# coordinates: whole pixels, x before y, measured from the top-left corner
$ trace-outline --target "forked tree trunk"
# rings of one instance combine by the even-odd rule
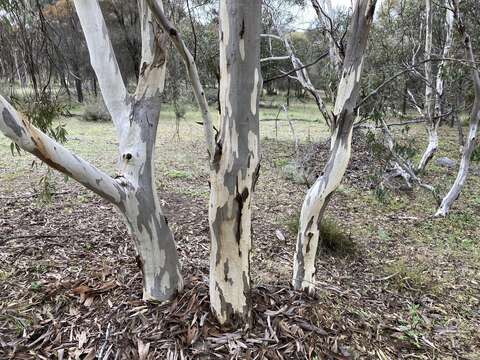
[[[424,171],[427,165],[434,155],[438,147],[438,134],[439,120],[435,119],[434,110],[435,102],[433,86],[433,73],[431,61],[425,61],[425,79],[426,83],[425,92],[425,97],[424,114],[426,117],[426,127],[428,138],[428,143],[417,168],[418,172]],[[426,5],[425,12],[426,17],[425,38],[425,59],[430,60],[432,53],[433,10],[432,12],[431,0],[425,0]]]
[[[453,202],[458,198],[467,178],[469,170],[471,156],[476,146],[476,140],[478,128],[480,120],[480,74],[476,64],[475,58],[470,36],[466,32],[464,24],[458,6],[459,0],[453,0],[455,18],[457,22],[457,27],[463,39],[463,44],[465,48],[466,57],[472,67],[472,71],[475,93],[475,99],[470,117],[469,130],[467,138],[463,150],[459,170],[455,181],[449,192],[443,199],[439,208],[436,213],[436,216],[446,216]]]
[[[170,299],[183,288],[183,282],[180,272],[180,265],[172,233],[163,214],[155,188],[154,173],[154,149],[161,104],[160,99],[165,78],[165,49],[161,43],[162,34],[153,19],[144,0],[139,0],[141,18],[142,62],[137,88],[134,96],[128,93],[123,82],[102,14],[97,0],[75,0],[75,5],[86,39],[92,66],[97,75],[102,93],[116,129],[119,143],[118,177],[112,178],[70,152],[31,125],[0,96],[0,131],[25,150],[33,154],[52,167],[78,181],[116,206],[122,214],[135,241],[138,261],[144,277],[143,295],[144,299],[162,301]]]
[[[220,66],[221,76],[220,87],[221,127],[217,142],[217,151],[213,160],[213,170],[211,178],[211,191],[209,213],[211,236],[210,283],[210,297],[212,310],[221,324],[235,326],[249,322],[251,316],[250,293],[251,212],[251,201],[259,169],[259,99],[262,83],[259,61],[260,52],[261,0],[220,0]]]
[[[299,230],[294,260],[293,278],[292,282],[295,289],[313,292],[315,287],[315,260],[320,237],[320,226],[324,212],[331,196],[339,185],[347,168],[350,159],[352,134],[354,119],[354,111],[359,93],[364,54],[376,4],[376,0],[357,0],[350,26],[349,39],[333,115],[334,120],[331,150],[323,173],[309,190],[304,200],[301,212]]]

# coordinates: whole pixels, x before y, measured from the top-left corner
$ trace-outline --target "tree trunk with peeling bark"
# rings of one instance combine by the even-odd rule
[[[475,94],[475,98],[470,117],[468,136],[463,147],[459,170],[455,181],[451,188],[442,201],[436,213],[436,216],[446,216],[452,204],[458,198],[467,178],[469,170],[471,156],[476,146],[476,141],[480,117],[480,73],[476,65],[475,57],[470,37],[465,28],[459,9],[459,0],[453,0],[455,18],[458,30],[463,39],[463,44],[465,49],[467,61],[471,62]]]
[[[354,111],[359,94],[364,54],[376,4],[376,0],[358,0],[355,5],[354,11],[351,22],[347,49],[333,113],[333,122],[332,126],[333,132],[330,153],[323,173],[308,191],[303,203],[300,218],[300,222],[294,261],[293,277],[292,282],[295,289],[308,291],[312,293],[314,289],[315,273],[315,261],[318,245],[320,241],[320,226],[325,209],[333,193],[339,185],[347,168],[350,159],[353,124],[355,116]]]
[[[262,83],[259,61],[260,52],[261,0],[221,0],[220,5],[220,69],[221,73],[220,88],[221,126],[217,141],[216,151],[212,162],[211,189],[209,217],[211,236],[210,283],[210,297],[212,310],[221,324],[236,326],[249,322],[251,317],[250,290],[251,213],[251,204],[255,183],[258,176],[260,156],[259,147],[259,99]]]
[[[119,144],[118,176],[112,178],[72,153],[28,123],[4,98],[0,96],[0,130],[22,148],[36,156],[53,168],[71,177],[113,204],[123,216],[136,245],[138,263],[142,271],[144,280],[143,295],[145,300],[163,301],[170,299],[183,288],[183,282],[180,272],[180,265],[172,232],[162,211],[155,187],[154,174],[154,150],[161,103],[160,99],[165,77],[165,47],[163,43],[164,36],[153,20],[152,15],[144,0],[139,0],[141,18],[142,58],[138,85],[135,94],[129,94],[122,79],[103,16],[97,0],[75,0],[75,5],[87,42],[92,66],[98,78],[101,91],[117,132]]]

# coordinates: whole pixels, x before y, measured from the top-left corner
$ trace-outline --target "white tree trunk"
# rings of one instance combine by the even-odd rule
[[[450,0],[445,0],[445,21],[444,26],[446,35],[445,36],[445,41],[442,53],[442,60],[439,65],[437,74],[436,83],[435,106],[435,116],[440,117],[443,113],[443,105],[445,74],[446,58],[448,58],[453,44],[453,25],[454,17],[453,12],[449,10],[450,4]]]
[[[293,278],[292,282],[295,289],[313,292],[315,287],[315,261],[320,235],[320,225],[324,211],[332,194],[339,185],[347,168],[351,152],[351,144],[354,119],[354,111],[358,97],[363,64],[364,54],[376,4],[376,0],[357,0],[350,26],[350,31],[347,50],[345,58],[334,110],[334,119],[331,151],[322,175],[309,190],[304,200],[301,212],[299,230],[294,260]]]
[[[469,130],[465,145],[463,147],[462,156],[458,173],[455,181],[449,192],[447,194],[443,199],[439,208],[436,213],[436,216],[446,216],[453,202],[458,198],[467,178],[469,169],[471,156],[476,146],[476,140],[478,128],[480,120],[480,74],[478,69],[476,66],[475,58],[470,36],[466,33],[464,24],[460,14],[459,15],[458,0],[453,1],[458,30],[463,38],[463,43],[465,48],[467,61],[468,60],[472,67],[473,78],[475,93],[475,99],[470,117]]]
[[[332,66],[338,75],[342,69],[343,59],[334,37],[333,30],[335,24],[333,23],[334,13],[332,5],[331,0],[311,0],[312,5],[317,14],[317,16],[320,22],[326,29],[329,43],[329,55]]]
[[[123,216],[136,245],[138,262],[144,277],[143,299],[162,301],[170,299],[183,288],[183,282],[180,272],[180,265],[172,232],[162,211],[155,187],[154,174],[154,150],[161,103],[160,96],[163,90],[165,75],[165,54],[164,37],[155,22],[144,0],[138,0],[141,18],[142,61],[137,89],[133,96],[128,93],[122,79],[104,20],[97,0],[75,0],[76,9],[86,38],[92,65],[98,78],[101,90],[117,131],[119,146],[118,175],[113,179],[70,152],[31,125],[7,103],[5,99],[0,96],[0,130],[22,148],[38,157],[50,166],[78,181],[115,205]]]
[[[249,322],[251,315],[250,292],[251,212],[251,200],[259,169],[259,97],[262,85],[259,61],[260,52],[261,0],[220,0],[220,64],[221,78],[220,85],[221,127],[217,142],[217,149],[213,161],[213,173],[211,177],[211,191],[209,213],[211,236],[210,282],[210,297],[212,310],[221,324],[236,326]]]
[[[426,126],[428,137],[428,144],[422,156],[417,169],[419,172],[424,171],[427,165],[434,155],[438,147],[438,134],[439,120],[435,119],[434,110],[435,104],[434,89],[433,87],[434,83],[432,65],[432,61],[425,61],[425,79],[426,83],[425,92],[425,97],[424,114],[426,117],[427,122]],[[425,0],[426,5],[425,12],[426,17],[425,38],[425,59],[427,60],[431,59],[432,52],[433,10],[432,12],[431,0]]]

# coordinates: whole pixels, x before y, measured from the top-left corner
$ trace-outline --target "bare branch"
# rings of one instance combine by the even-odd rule
[[[203,123],[205,140],[206,140],[210,164],[213,160],[216,148],[213,125],[204,90],[199,77],[197,68],[193,57],[184,42],[180,34],[173,24],[172,25],[166,17],[163,10],[163,3],[159,0],[146,0],[149,6],[157,21],[169,35],[175,47],[182,58],[187,69],[188,75],[192,84],[194,93],[201,112]]]
[[[31,153],[51,167],[68,176],[74,179],[89,189],[116,205],[120,205],[124,192],[119,184],[112,178],[84,160],[73,154],[61,145],[56,142],[32,125],[24,118],[0,95],[0,131],[6,136],[16,143],[19,147]]]

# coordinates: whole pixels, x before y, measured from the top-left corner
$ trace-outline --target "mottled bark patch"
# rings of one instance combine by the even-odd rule
[[[15,134],[18,138],[22,138],[22,133],[25,133],[25,131],[16,121],[10,113],[7,108],[3,108],[2,115],[5,123],[7,127],[9,127]]]
[[[245,203],[247,200],[249,196],[249,192],[248,188],[244,188],[242,192],[240,193],[237,192],[235,199],[237,206],[236,217],[237,215],[236,223],[237,227],[236,234],[237,245],[238,244],[240,249],[240,243],[243,229],[242,228],[242,222],[243,210]],[[241,253],[239,249],[239,256],[241,256]]]

